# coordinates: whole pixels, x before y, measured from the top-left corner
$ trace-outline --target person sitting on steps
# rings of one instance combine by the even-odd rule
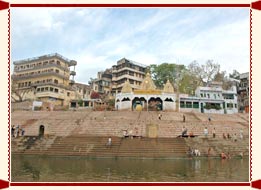
[[[186,129],[183,125],[182,136],[182,137],[186,136],[187,132],[187,127]]]
[[[107,142],[106,145],[107,147],[111,147],[112,145],[112,141],[111,137],[109,137]]]

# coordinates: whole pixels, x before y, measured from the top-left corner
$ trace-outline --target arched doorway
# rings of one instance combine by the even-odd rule
[[[162,103],[164,102],[161,100],[162,99],[158,97],[156,98],[153,97],[149,99],[149,104],[148,102],[149,106],[149,111],[159,111],[163,109]]]
[[[43,137],[44,136],[44,132],[45,128],[44,125],[40,125],[39,130],[39,137]]]
[[[136,110],[136,108],[139,104],[144,110],[146,106],[146,99],[142,97],[141,98],[135,97],[132,101],[132,110]]]

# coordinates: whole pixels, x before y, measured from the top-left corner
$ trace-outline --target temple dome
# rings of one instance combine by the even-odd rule
[[[121,91],[123,93],[131,93],[132,92],[132,88],[130,84],[128,79],[127,79],[124,84]]]
[[[141,85],[141,89],[144,90],[156,90],[156,87],[153,81],[152,81],[150,73],[147,73],[146,76],[143,81]]]
[[[164,83],[164,87],[163,92],[166,93],[174,93],[174,89],[172,85],[168,79],[165,85]]]

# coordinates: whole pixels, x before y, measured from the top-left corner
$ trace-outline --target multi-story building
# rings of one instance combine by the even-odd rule
[[[242,112],[249,113],[249,72],[245,73],[243,73],[239,75],[240,82],[238,88],[238,97],[239,111]]]
[[[112,84],[111,88],[112,95],[116,95],[116,93],[120,93],[123,86],[126,80],[127,81],[128,80],[133,90],[142,88],[141,87],[142,82],[145,77],[146,71],[147,66],[125,58],[123,58],[118,61],[117,60],[117,65],[113,65],[112,68]]]
[[[71,87],[77,92],[76,94],[77,98],[76,96],[77,100],[88,99],[90,98],[91,89],[90,85],[85,84],[81,83],[76,83]]]
[[[237,95],[236,86],[232,86],[231,90],[226,90],[222,89],[222,83],[216,82],[212,82],[209,86],[203,87],[198,87],[195,92],[195,97],[190,96],[186,95],[180,94],[180,110],[183,111],[194,111],[204,113],[212,113],[229,114],[236,113],[238,112],[238,108]]]
[[[82,107],[86,107],[85,101],[90,99],[91,89],[90,85],[85,84],[81,83],[75,83],[72,87],[72,88],[75,92],[75,94],[74,99],[71,99],[70,104],[70,108]]]
[[[49,102],[55,105],[59,105],[61,106],[68,105],[71,99],[76,99],[76,91],[71,87],[75,83],[74,78],[75,74],[76,76],[75,67],[77,63],[75,60],[70,60],[56,53],[27,59],[24,60],[14,61],[14,71],[12,77],[12,81],[15,93],[12,93],[13,100],[17,99],[19,95],[19,100],[37,100],[45,102]],[[73,70],[70,70],[70,67],[73,67]]]
[[[97,92],[102,95],[109,95],[111,91],[112,72],[112,70],[111,69],[107,69],[103,72],[98,72],[97,77],[96,79],[95,79],[91,82],[92,88],[95,92]]]

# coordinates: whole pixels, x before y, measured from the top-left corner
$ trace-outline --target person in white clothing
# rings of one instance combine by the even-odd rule
[[[207,137],[208,135],[208,130],[206,126],[204,129],[204,136]]]

